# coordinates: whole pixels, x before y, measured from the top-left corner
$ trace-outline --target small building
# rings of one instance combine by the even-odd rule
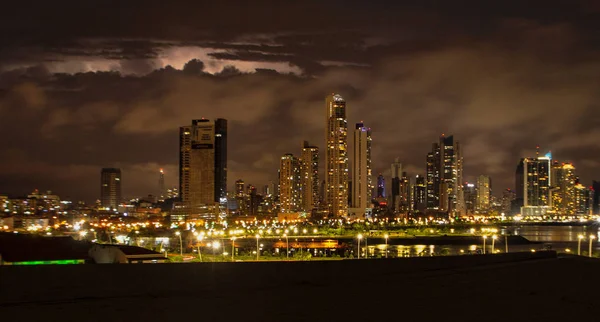
[[[164,254],[144,248],[135,246],[108,244],[94,244],[89,251],[89,255],[95,263],[100,264],[133,263],[161,263],[166,261],[167,259]]]

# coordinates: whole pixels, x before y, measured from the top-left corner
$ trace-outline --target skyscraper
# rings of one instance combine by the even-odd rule
[[[353,173],[352,188],[352,207],[357,213],[361,215],[370,207],[373,190],[372,185],[371,154],[371,133],[370,128],[365,127],[363,123],[357,123],[355,128],[354,135]]]
[[[377,178],[377,198],[385,198],[386,195],[385,190],[385,179],[383,175],[381,174],[379,174]]]
[[[551,182],[551,186],[552,210],[559,215],[573,215],[577,213],[576,196],[576,190],[577,178],[575,174],[575,167],[570,163],[559,163],[556,161],[552,163]]]
[[[426,182],[427,198],[427,209],[431,211],[436,211],[439,209],[440,185],[440,149],[438,143],[432,143],[432,152],[428,153],[427,157],[426,176],[427,184]]]
[[[418,213],[426,211],[426,184],[425,177],[421,175],[416,175],[415,179],[415,183],[413,187],[413,210]]]
[[[403,213],[407,213],[412,210],[411,191],[411,186],[410,179],[408,176],[407,172],[402,172],[402,175],[400,179],[400,186],[398,200],[398,210]]]
[[[348,213],[348,186],[349,172],[348,174],[347,135],[346,102],[339,94],[332,94],[326,97],[326,175],[325,179],[326,183],[326,203],[330,214],[334,216],[346,216]]]
[[[300,211],[302,207],[302,195],[303,195],[301,187],[301,165],[300,160],[291,154],[286,154],[281,157],[280,164],[280,213],[292,213]]]
[[[107,207],[116,210],[121,201],[121,170],[116,168],[103,168],[101,171],[101,207]]]
[[[475,209],[477,213],[483,214],[487,213],[490,209],[491,195],[491,180],[489,176],[481,175],[477,177],[476,188],[476,192],[477,196]]]
[[[447,136],[442,135],[439,140],[439,144],[433,143],[432,150],[427,156],[427,181],[428,209],[455,215],[464,214],[464,197],[462,181],[463,158],[459,142],[454,140],[453,136]]]
[[[540,156],[533,158],[527,158],[523,159],[523,201],[523,206],[521,209],[521,214],[525,216],[534,216],[544,215],[550,208],[551,202],[550,193],[551,171],[551,154],[549,153],[542,157]]]
[[[391,208],[394,210],[398,210],[399,208],[400,181],[400,177],[402,173],[402,163],[399,162],[399,158],[396,158],[394,162],[391,166]]]
[[[301,162],[302,172],[301,185],[303,196],[302,195],[303,210],[306,212],[310,212],[318,206],[319,198],[319,179],[318,172],[319,164],[318,147],[309,145],[307,141],[304,141],[302,147]]]
[[[159,189],[159,193],[158,195],[160,199],[164,199],[166,194],[165,188],[164,173],[163,169],[161,168],[159,171],[159,183],[158,181]]]
[[[240,216],[244,216],[248,214],[248,205],[247,198],[245,190],[245,183],[242,179],[238,179],[235,183],[235,198],[237,201],[238,209],[238,213]]]
[[[506,215],[510,214],[512,210],[512,206],[513,202],[516,198],[516,194],[514,190],[508,189],[504,189],[501,202],[502,206],[502,212]]]
[[[477,202],[477,192],[476,185],[472,183],[463,183],[463,189],[465,204],[465,210],[466,214],[471,215],[475,213],[476,206]]]
[[[193,120],[191,126],[184,126],[180,128],[180,196],[182,201],[193,208],[210,205],[214,205],[225,200],[227,189],[226,185],[227,179],[227,122],[224,118],[213,121],[205,119]]]

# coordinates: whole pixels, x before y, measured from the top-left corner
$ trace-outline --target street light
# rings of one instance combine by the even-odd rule
[[[199,259],[202,263],[201,246],[201,241],[203,240],[203,236],[202,235],[198,235],[200,236],[197,236],[198,244],[197,249],[198,247],[197,251],[198,250]]]
[[[363,235],[362,234],[358,234],[357,238],[358,242],[358,252],[357,250],[358,255],[358,259],[360,259],[360,252],[361,252],[360,248],[360,244],[361,240],[363,237]]]
[[[178,230],[177,232],[174,233],[179,237],[180,243],[180,256],[183,256],[182,243],[182,239],[181,234]]]
[[[592,257],[592,245],[593,241],[595,238],[595,236],[594,235],[590,235],[589,248],[589,257]]]
[[[580,234],[579,236],[578,234],[578,256],[582,255],[581,254],[581,241],[583,240],[584,236]]]
[[[482,236],[483,240],[483,254],[486,254],[486,242],[487,236],[485,235]]]
[[[259,259],[259,241],[260,235],[258,234],[256,234],[256,255],[257,253],[256,258],[257,262]]]
[[[234,257],[235,247],[235,243],[236,237],[233,237],[231,238],[232,242],[232,262],[234,262]]]
[[[388,258],[388,241],[389,235],[387,234],[384,235],[385,241],[385,257]]]
[[[282,235],[285,237],[286,241],[286,258],[289,259],[289,243],[287,234]]]
[[[494,234],[492,237],[492,254],[494,254],[495,241],[497,238],[496,234],[495,236]]]

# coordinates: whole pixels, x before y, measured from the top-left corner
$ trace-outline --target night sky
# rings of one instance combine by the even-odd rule
[[[584,184],[600,178],[600,1],[335,1],[243,1],[236,5],[231,1],[56,1],[18,2],[0,10],[0,194],[21,195],[36,188],[87,201],[98,199],[101,167],[119,167],[123,170],[124,198],[158,192],[158,169],[164,167],[167,187],[177,186],[178,127],[200,117],[229,119],[229,189],[237,178],[259,186],[276,179],[280,156],[287,152],[299,154],[302,139],[323,148],[325,139],[324,96],[335,91],[347,100],[349,129],[361,120],[373,129],[373,172],[387,174],[395,157],[399,157],[411,175],[424,174],[426,154],[441,133],[452,134],[463,144],[465,181],[483,173],[492,177],[495,193],[514,186],[514,171],[519,158],[534,155],[536,144],[545,152],[550,149],[556,161],[573,161]]]

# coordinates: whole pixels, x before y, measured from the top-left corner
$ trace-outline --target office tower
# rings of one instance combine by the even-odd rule
[[[159,192],[158,196],[162,199],[164,199],[166,194],[165,188],[164,173],[163,169],[161,168],[159,171]]]
[[[268,195],[271,195],[272,197],[276,197],[278,194],[277,190],[278,186],[279,185],[272,181],[269,181],[268,188]]]
[[[256,217],[258,214],[258,208],[260,203],[260,199],[255,186],[251,185],[247,185],[247,197],[248,211],[247,215],[249,216]]]
[[[103,168],[101,171],[101,206],[106,208],[117,209],[117,208],[121,201],[121,182],[122,184],[121,170],[116,168]]]
[[[427,191],[427,209],[433,211],[437,211],[439,208],[440,177],[440,149],[438,143],[432,143],[432,152],[428,153],[427,158],[426,175],[427,185],[426,183]]]
[[[380,175],[377,178],[377,198],[385,198],[385,179],[383,175],[382,174],[378,174]]]
[[[312,210],[318,206],[319,196],[319,178],[318,174],[319,162],[319,151],[318,147],[309,145],[307,141],[304,141],[302,146],[301,161],[302,173],[301,184],[303,196],[302,195],[303,210],[306,212],[312,212]]]
[[[551,202],[550,193],[551,171],[551,154],[549,153],[544,156],[538,156],[535,158],[527,158],[523,159],[523,174],[521,175],[523,179],[523,206],[521,209],[521,214],[525,216],[537,216],[544,215],[550,210]]]
[[[556,214],[563,215],[574,215],[577,213],[576,194],[576,190],[577,178],[575,174],[575,167],[570,163],[559,163],[555,161],[552,163],[551,182],[552,209]]]
[[[516,198],[516,194],[514,190],[508,189],[503,190],[503,191],[501,203],[502,205],[502,212],[506,215],[510,214],[512,209],[512,205],[514,201]]]
[[[326,184],[326,203],[330,214],[334,216],[346,216],[348,212],[348,188],[349,172],[348,174],[347,135],[346,102],[339,94],[332,94],[326,97],[326,157],[325,161],[326,165],[326,174],[325,178]]]
[[[524,198],[524,172],[525,174],[524,167],[524,157],[519,162],[516,168],[515,173],[515,199],[511,205],[511,214],[513,215],[520,214],[521,210],[523,206]]]
[[[238,209],[238,213],[240,216],[244,216],[248,214],[248,208],[246,195],[245,188],[245,182],[240,179],[235,182],[235,198],[237,201]]]
[[[184,126],[180,128],[180,196],[182,201],[193,208],[215,204],[226,200],[227,164],[227,122],[224,118],[213,121],[205,119],[193,120],[191,126]]]
[[[426,181],[424,176],[420,175],[416,175],[415,179],[415,183],[413,187],[413,211],[420,213],[426,211]]]
[[[411,193],[411,187],[410,180],[408,176],[407,172],[402,172],[402,175],[400,179],[399,195],[398,198],[399,202],[398,206],[398,210],[403,213],[407,213],[412,210]]]
[[[400,177],[402,173],[402,165],[399,161],[399,158],[396,158],[394,162],[391,166],[391,206],[392,210],[398,210],[399,208],[400,181]]]
[[[453,136],[447,136],[442,135],[439,140],[439,144],[434,143],[431,151],[427,156],[428,209],[455,215],[464,214],[464,197],[462,181],[462,174],[463,162],[462,153],[459,142],[454,140]]]
[[[370,208],[373,190],[372,183],[371,156],[371,133],[370,128],[365,127],[363,123],[357,123],[354,132],[354,144],[353,167],[352,192],[352,207],[359,215],[365,212],[367,208]]]
[[[472,183],[465,183],[463,186],[464,197],[465,203],[465,213],[471,215],[475,213],[475,212],[477,201],[477,192],[476,185]]]
[[[292,213],[300,211],[302,206],[301,174],[301,165],[300,160],[291,154],[286,154],[281,157],[280,164],[280,213]]]
[[[476,205],[475,209],[477,213],[482,214],[488,213],[490,209],[491,201],[491,180],[489,176],[481,175],[477,177],[476,186],[476,190],[477,196],[476,201]]]
[[[592,200],[593,206],[593,214],[597,215],[598,214],[600,213],[600,181],[593,181],[592,185],[593,195],[593,202]]]

